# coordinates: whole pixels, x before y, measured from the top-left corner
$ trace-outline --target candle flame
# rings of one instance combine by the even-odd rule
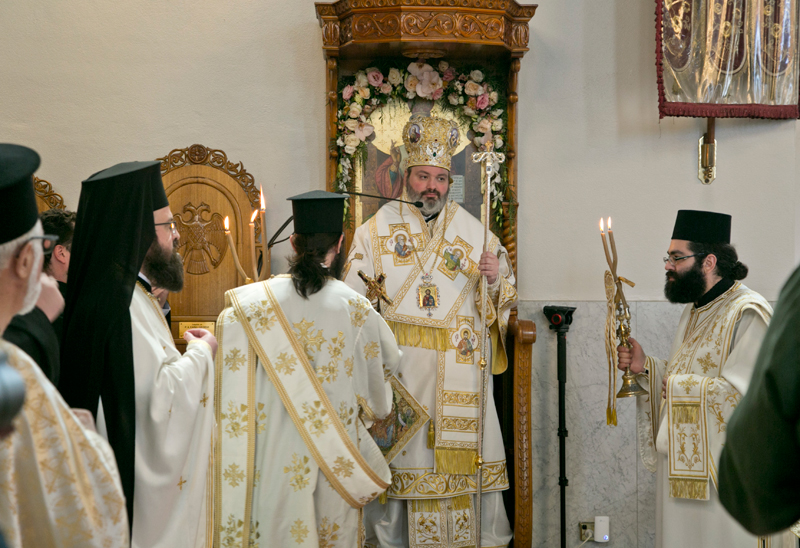
[[[261,185],[260,188],[260,207],[262,211],[265,210],[265,200],[263,190],[263,185]]]
[[[224,227],[225,231],[229,231],[229,218],[227,215],[224,219]]]
[[[251,216],[250,223],[251,224],[253,224],[258,213],[258,210],[254,210]]]
[[[608,230],[611,231],[612,228],[611,227],[612,224],[611,217],[608,217],[607,226],[608,226]]]
[[[603,220],[601,217],[599,224],[600,229],[601,233],[604,233],[604,225]]]

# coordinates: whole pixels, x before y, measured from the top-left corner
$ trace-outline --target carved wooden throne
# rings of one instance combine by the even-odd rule
[[[339,101],[345,82],[340,80],[383,60],[393,60],[396,65],[405,58],[405,66],[421,57],[435,66],[439,58],[464,65],[480,63],[498,76],[494,81],[505,94],[505,124],[506,184],[503,205],[497,216],[502,220],[493,222],[510,257],[517,277],[516,193],[517,189],[517,83],[521,57],[528,51],[529,23],[535,12],[536,5],[521,5],[513,0],[340,0],[330,3],[316,3],[316,12],[322,30],[323,48],[327,64],[327,135],[331,145],[326,171],[329,191],[341,190],[343,147],[337,143],[342,125]],[[532,321],[519,319],[514,309],[509,326],[509,370],[495,379],[495,395],[505,443],[511,489],[504,493],[506,507],[514,532],[514,546],[527,547],[532,543],[531,457],[530,434],[531,346],[535,341],[536,329]],[[361,156],[360,166],[354,170],[355,190],[374,193],[381,185],[366,186],[363,181],[377,180],[375,166],[381,162],[393,163],[393,143],[380,154],[369,150]],[[480,190],[480,171],[464,161],[459,174],[463,176],[461,202],[466,208]],[[352,195],[349,211],[348,247],[355,227],[379,207]],[[377,126],[374,114],[368,121]],[[469,187],[470,175],[473,179],[473,191]]]
[[[46,181],[35,176],[33,178],[33,182],[37,205],[39,212],[41,213],[50,209],[66,209],[64,202],[63,197],[54,190],[50,182]]]
[[[184,351],[186,344],[182,337],[186,329],[201,327],[213,332],[217,317],[224,307],[224,292],[245,283],[238,275],[223,229],[223,218],[229,217],[231,235],[245,271],[252,272],[252,262],[249,251],[250,247],[249,218],[259,199],[253,178],[240,163],[231,162],[223,151],[210,149],[202,145],[196,144],[186,148],[173,150],[166,156],[159,158],[164,186],[181,238],[179,251],[184,260],[185,284],[182,292],[170,295],[172,333],[179,350]],[[260,224],[256,223],[256,238],[260,233]]]

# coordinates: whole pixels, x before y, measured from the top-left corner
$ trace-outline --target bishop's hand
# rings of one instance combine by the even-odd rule
[[[629,367],[632,373],[639,374],[644,372],[644,365],[646,357],[642,348],[638,342],[633,338],[629,336],[628,341],[631,345],[631,349],[621,345],[617,347],[618,357],[619,359],[618,368],[624,371]]]
[[[487,277],[487,282],[491,285],[497,281],[499,270],[499,259],[494,253],[487,251],[482,253],[478,267],[479,267],[480,274]]]

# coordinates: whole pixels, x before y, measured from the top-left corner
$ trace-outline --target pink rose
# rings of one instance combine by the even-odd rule
[[[488,94],[485,93],[477,97],[476,103],[476,107],[479,111],[480,110],[486,109],[489,105],[489,98]]]
[[[380,87],[383,82],[384,77],[380,71],[372,71],[367,74],[367,77],[369,84],[375,87]]]
[[[350,100],[352,97],[355,91],[353,86],[352,85],[348,85],[343,88],[342,93],[342,98],[346,101]]]
[[[478,133],[484,133],[490,132],[492,124],[488,118],[482,118],[475,127],[475,131]]]
[[[455,69],[453,67],[449,67],[443,72],[442,76],[442,80],[446,82],[449,82],[455,79],[456,75]]]
[[[432,100],[437,100],[441,98],[443,94],[444,90],[443,88],[439,88],[435,90],[434,90],[431,96]]]
[[[392,91],[392,86],[389,82],[384,82],[380,87],[380,91],[385,94],[390,94]]]

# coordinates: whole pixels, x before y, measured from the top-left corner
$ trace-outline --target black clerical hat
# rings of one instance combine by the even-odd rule
[[[0,244],[9,242],[21,236],[33,228],[39,216],[35,196],[32,176],[40,164],[40,157],[36,152],[29,148],[20,145],[10,144],[0,144],[0,220]]]
[[[143,179],[147,179],[147,184],[151,184],[151,191],[152,207],[153,211],[167,207],[169,203],[163,185],[160,173],[160,162],[156,161],[137,161],[135,162],[127,162],[118,164],[90,176],[85,182],[93,182],[105,180],[112,181]]]
[[[343,227],[345,199],[350,197],[345,194],[333,193],[317,190],[288,198],[292,203],[294,222],[294,233],[299,234],[334,233],[342,233]]]
[[[731,225],[732,216],[725,214],[705,211],[687,210],[679,210],[672,235],[672,240],[685,240],[700,243],[730,243]]]

